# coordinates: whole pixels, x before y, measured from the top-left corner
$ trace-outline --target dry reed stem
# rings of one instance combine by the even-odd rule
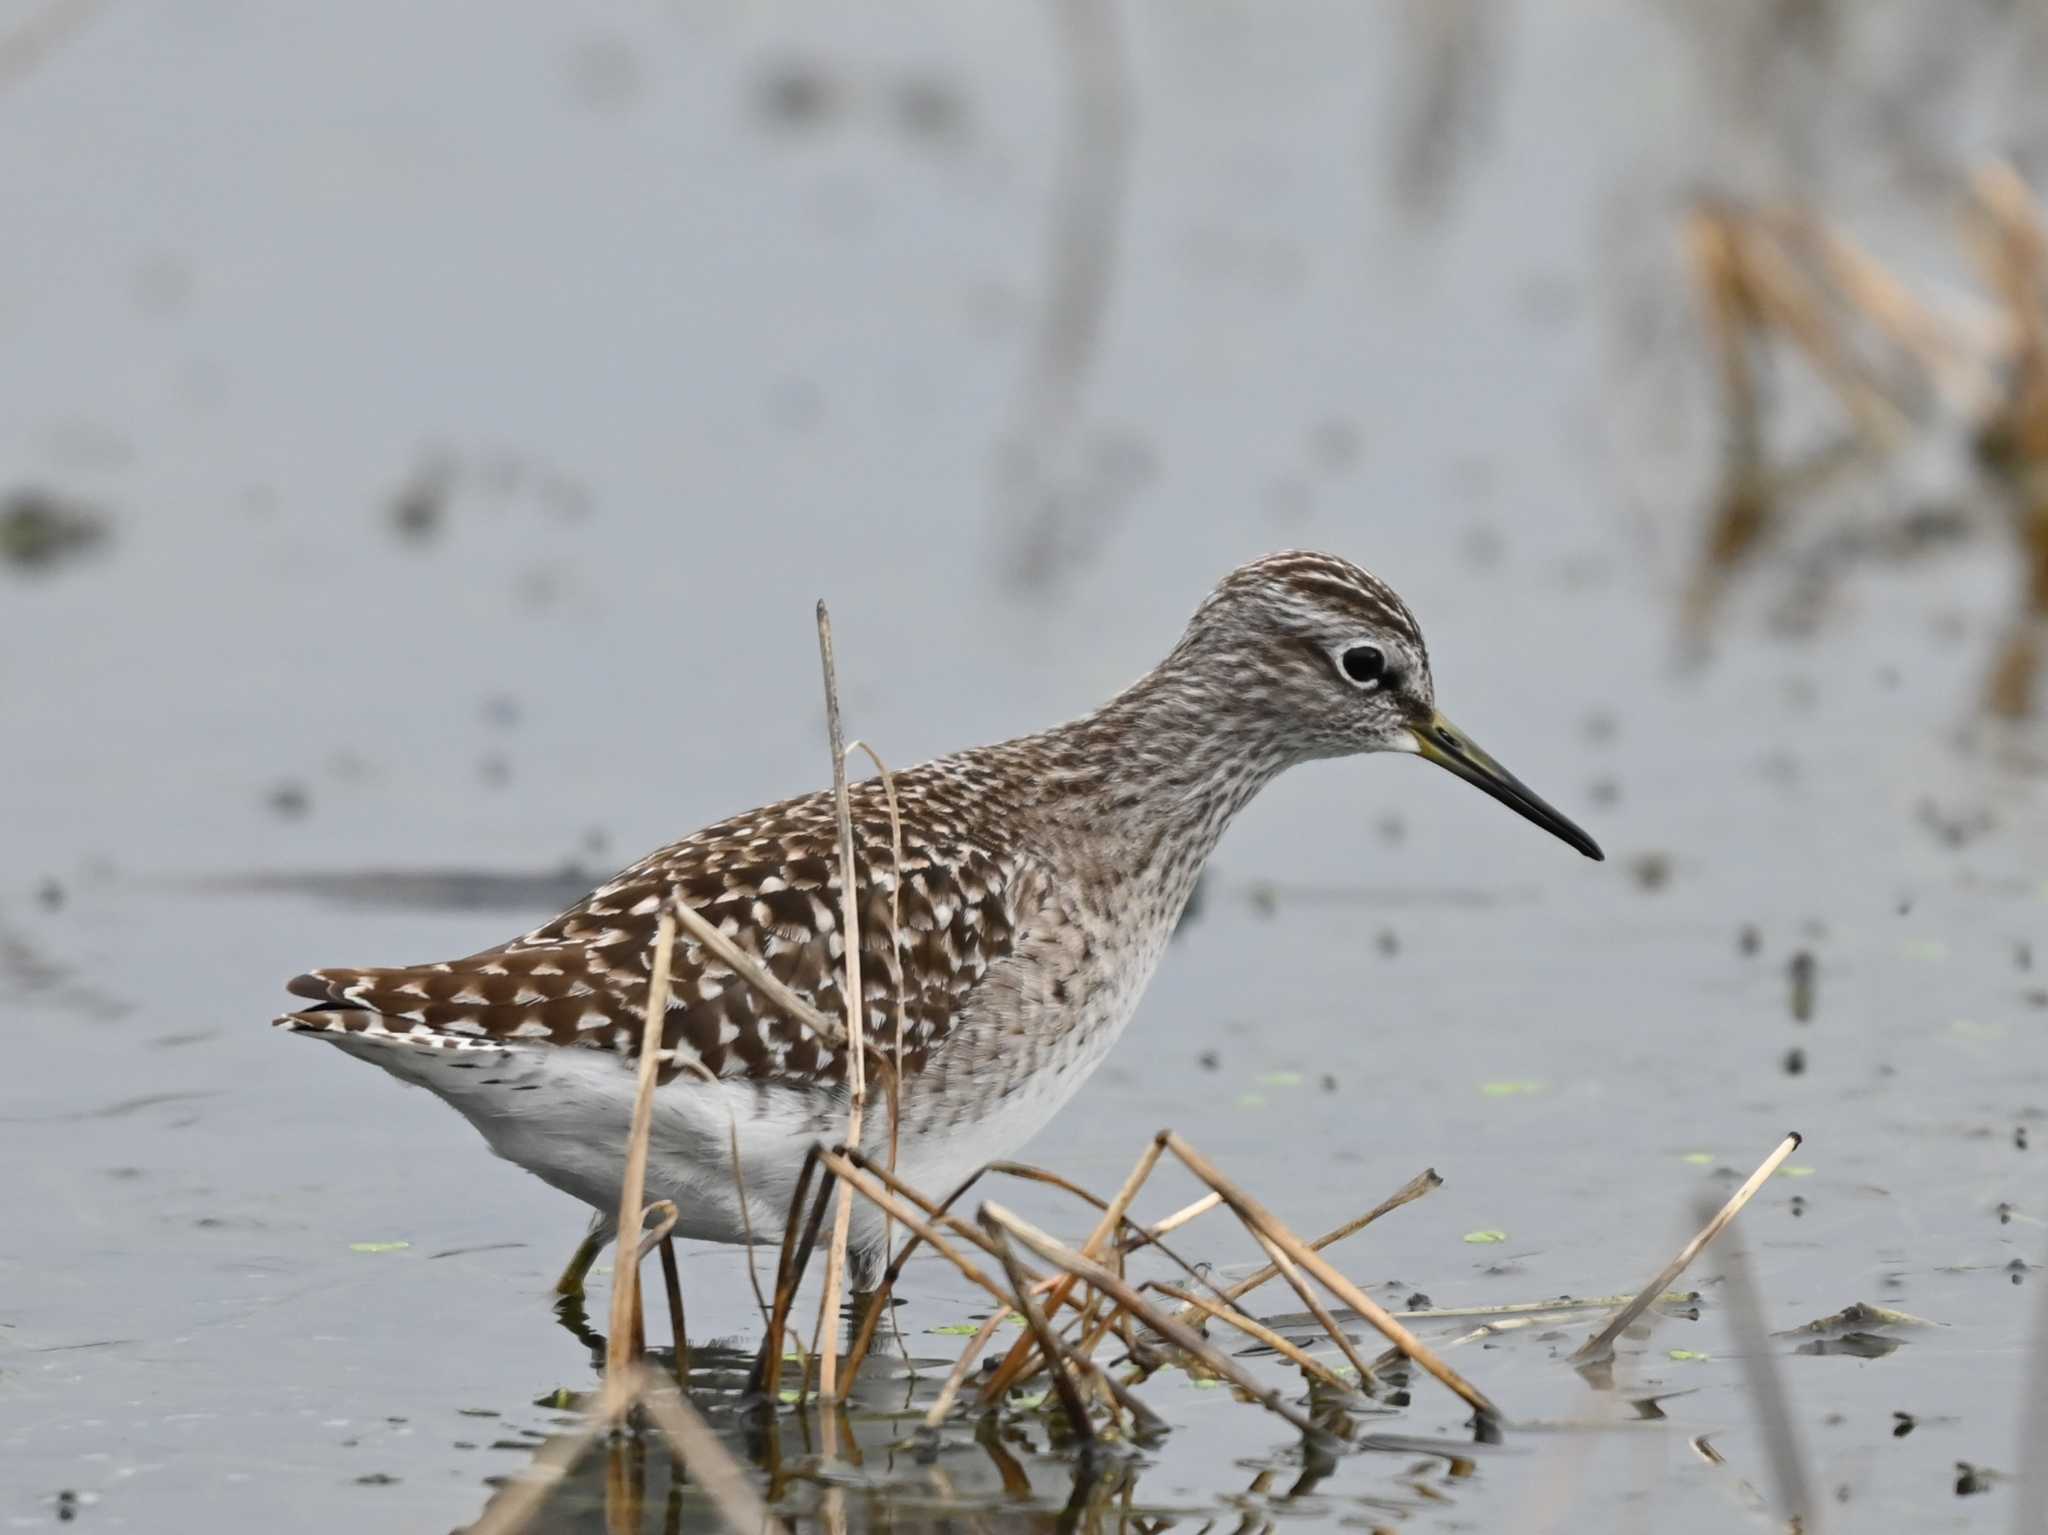
[[[689,1401],[681,1394],[663,1389],[655,1378],[643,1370],[636,1372],[633,1387],[635,1397],[687,1469],[737,1535],[789,1535],[784,1525],[767,1507],[753,1487],[740,1465]]]
[[[1154,1332],[1308,1436],[1320,1440],[1322,1431],[1274,1390],[1261,1385],[1251,1374],[1199,1334],[1149,1304],[1139,1291],[1105,1266],[1078,1253],[997,1204],[984,1201],[980,1213],[1039,1256],[1106,1293]]]
[[[684,930],[784,1011],[792,1020],[809,1029],[836,1050],[846,1047],[846,1034],[840,1024],[818,1010],[764,968],[760,962],[678,897],[670,902],[670,908]]]
[[[900,925],[900,895],[902,880],[903,848],[900,808],[891,772],[872,746],[861,739],[849,744],[841,758],[858,748],[873,763],[882,785],[890,824],[892,852],[888,960],[891,982],[893,1035],[887,1075],[889,1128],[888,1165],[892,1171],[897,1167],[900,1135],[901,1093],[901,1064],[903,1060],[904,998]],[[886,1253],[893,1245],[893,1222],[885,1215],[881,1249]],[[877,1288],[875,1305],[887,1307],[894,1280]],[[850,1354],[849,1374],[857,1372],[865,1347],[856,1355]],[[901,1332],[897,1329],[898,1347],[903,1347]]]
[[[1164,1149],[1155,1138],[1143,1151],[1114,1198],[1105,1206],[1095,1228],[1079,1249],[1085,1256],[1096,1257],[1101,1244],[1116,1231],[1128,1207],[1156,1166]],[[1032,1336],[1020,1338],[986,1384],[982,1396],[984,1403],[991,1402],[1008,1389],[1021,1377],[1030,1360],[1036,1330]],[[1063,1278],[1055,1293],[1055,1307],[1070,1295],[1075,1281],[1071,1274]]]
[[[1358,1373],[1361,1387],[1369,1392],[1374,1387],[1374,1371],[1353,1345],[1343,1329],[1279,1243],[1256,1227],[1252,1227],[1252,1234],[1273,1264],[1296,1292],[1331,1341],[1343,1354],[1348,1362]]]
[[[856,1373],[864,1361],[880,1319],[880,1305],[865,1314],[847,1356],[847,1370]],[[891,1293],[904,1267],[922,1241],[914,1232],[885,1269],[877,1294],[884,1302]],[[942,1216],[982,1177],[985,1167],[969,1176],[932,1209]],[[854,1164],[862,1165],[857,1156]],[[885,1211],[885,1220],[891,1219]]]
[[[627,1373],[636,1362],[631,1337],[639,1311],[639,1257],[637,1246],[643,1221],[642,1207],[654,1092],[660,1063],[662,1025],[668,996],[676,922],[665,912],[658,921],[645,1015],[636,1094],[621,1192],[618,1232],[619,1260],[614,1263],[603,1414],[607,1422],[617,1424],[632,1406],[626,1388]],[[636,1245],[628,1258],[628,1241]]]
[[[463,1535],[515,1535],[527,1527],[551,1494],[581,1460],[605,1428],[596,1415],[587,1415],[571,1432],[550,1437],[529,1463],[493,1497],[477,1520],[463,1531]]]
[[[1189,1170],[1219,1193],[1243,1221],[1274,1240],[1298,1264],[1403,1352],[1472,1407],[1485,1423],[1497,1425],[1502,1418],[1498,1408],[1388,1312],[1307,1245],[1259,1203],[1229,1179],[1176,1132],[1162,1132],[1167,1145]]]
[[[1781,244],[1745,221],[1737,248],[1742,266],[1742,288],[1759,319],[1784,331],[1841,403],[1862,434],[1872,442],[1888,445],[1898,442],[1910,424],[1903,411],[1869,381],[1863,366],[1848,349],[1819,289]]]
[[[935,1430],[944,1422],[975,1360],[1007,1316],[1012,1314],[1008,1308],[999,1308],[991,1313],[971,1339],[954,1365],[924,1420],[926,1427]]]
[[[1183,1302],[1183,1312],[1194,1310],[1233,1327],[1287,1359],[1328,1386],[1345,1391],[1353,1390],[1353,1383],[1348,1382],[1292,1342],[1262,1323],[1240,1312],[1174,1286],[1157,1283],[1149,1286],[1166,1297]]]
[[[806,1261],[825,1207],[825,1190],[820,1190],[807,1223],[802,1213],[822,1156],[822,1148],[814,1145],[805,1156],[784,1221],[783,1234],[779,1245],[774,1300],[770,1308],[754,1381],[755,1390],[766,1394],[778,1383],[789,1314],[802,1271],[795,1255],[800,1247]]]
[[[1635,1298],[1616,1312],[1604,1327],[1570,1356],[1573,1363],[1584,1362],[1611,1351],[1612,1343],[1634,1322],[1735,1216],[1803,1141],[1799,1133],[1790,1131],[1769,1156],[1664,1269],[1639,1290]]]
[[[832,754],[841,884],[841,934],[844,970],[843,993],[847,1041],[848,1119],[845,1145],[861,1147],[865,1093],[863,1006],[859,929],[859,890],[832,632],[827,606],[821,598],[816,611],[829,740]],[[839,1399],[837,1371],[839,1340],[837,1314],[841,1284],[844,1278],[852,1209],[853,1190],[843,1182],[838,1187],[820,1315],[823,1334],[819,1373],[819,1393],[827,1403]]]
[[[1633,1302],[1638,1297],[1633,1293],[1599,1297],[1560,1297],[1556,1299],[1494,1305],[1418,1309],[1391,1312],[1400,1319],[1451,1320],[1545,1312],[1568,1312],[1582,1310],[1604,1310]],[[1697,1293],[1667,1291],[1652,1298],[1652,1303],[1662,1302],[1677,1303],[1698,1299]]]
[[[1826,272],[1846,301],[1863,313],[1904,352],[1916,362],[1951,406],[1969,415],[1979,414],[1996,389],[1982,358],[1960,339],[1955,329],[1925,305],[1889,269],[1836,229],[1804,212],[1785,215],[1784,223],[1801,231],[1820,256]]]
[[[1015,1304],[1047,1361],[1054,1390],[1067,1417],[1071,1431],[1080,1441],[1084,1458],[1095,1448],[1096,1436],[1091,1417],[1075,1383],[1070,1362],[1032,1291],[1034,1278],[1022,1267],[1000,1224],[993,1219],[985,1202],[980,1217],[1015,1293]]]
[[[607,1447],[604,1505],[603,1509],[607,1535],[638,1535],[643,1514],[646,1472],[644,1446],[622,1437],[614,1439]]]
[[[666,1244],[679,1218],[677,1208],[672,1200],[662,1199],[644,1205],[641,1212],[643,1231],[635,1255],[635,1262],[643,1262],[660,1245]],[[651,1215],[658,1219],[652,1229],[645,1226],[646,1218]]]
[[[1125,1238],[1120,1247],[1127,1254],[1149,1245],[1223,1204],[1221,1196],[1211,1191],[1149,1226],[1142,1228],[1137,1235]]]
[[[820,1152],[820,1161],[844,1184],[849,1184],[884,1211],[892,1214],[925,1243],[943,1256],[970,1281],[1006,1309],[1014,1309],[1014,1297],[970,1261],[957,1252],[935,1228],[914,1213],[893,1193],[837,1152]],[[985,1236],[968,1228],[957,1233],[964,1236],[971,1233],[974,1244],[992,1257],[997,1256]]]
[[[1426,1195],[1442,1185],[1442,1179],[1433,1168],[1427,1168],[1368,1212],[1329,1231],[1308,1244],[1311,1250],[1318,1252],[1358,1232],[1392,1211]],[[1270,1263],[1245,1279],[1227,1288],[1223,1293],[1233,1303],[1271,1279],[1279,1272],[1275,1264]],[[1211,1197],[1221,1202],[1223,1195],[1212,1191]]]

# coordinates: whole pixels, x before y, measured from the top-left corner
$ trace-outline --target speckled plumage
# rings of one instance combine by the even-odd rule
[[[884,786],[872,779],[851,787],[868,1046],[900,1067],[899,1165],[908,1178],[935,1188],[1019,1147],[1072,1094],[1127,1023],[1206,860],[1233,815],[1291,762],[1374,749],[1415,750],[1409,728],[1434,706],[1426,656],[1412,615],[1383,583],[1335,556],[1290,552],[1240,567],[1208,595],[1167,660],[1093,714],[1032,736],[939,758],[895,775],[902,839],[899,881]],[[657,921],[666,902],[687,902],[826,1015],[843,1012],[837,825],[831,794],[824,791],[739,815],[650,854],[556,919],[504,945],[458,960],[392,969],[316,969],[289,987],[316,1006],[279,1019],[430,1087],[467,1115],[499,1152],[603,1210],[614,1200]],[[724,1240],[775,1233],[805,1148],[844,1131],[847,1061],[685,935],[674,952],[649,1194],[678,1199],[682,1233]],[[1349,685],[1331,657],[1363,638],[1385,654],[1384,686]],[[739,1210],[729,1146],[739,1137],[748,1210]],[[888,1145],[886,1113],[868,1116],[870,1147]]]

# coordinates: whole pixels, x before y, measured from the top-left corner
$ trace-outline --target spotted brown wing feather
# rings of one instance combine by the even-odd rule
[[[684,900],[827,1017],[844,1016],[836,819],[830,795],[788,801],[707,829],[642,860],[549,923],[505,945],[457,960],[414,967],[316,970],[289,983],[291,992],[322,1006],[281,1020],[296,1027],[387,1034],[460,1049],[533,1043],[639,1056],[656,924],[667,901]],[[914,1074],[949,1030],[968,991],[1015,945],[1025,872],[1017,858],[980,833],[975,797],[921,769],[897,781],[904,822],[896,965],[891,964],[891,891],[895,882],[890,821],[879,783],[854,785],[862,975],[871,1047],[893,1056],[900,969],[903,1073]],[[665,1076],[700,1064],[713,1075],[771,1080],[841,1080],[845,1056],[789,1017],[686,932],[677,937],[662,1043]]]

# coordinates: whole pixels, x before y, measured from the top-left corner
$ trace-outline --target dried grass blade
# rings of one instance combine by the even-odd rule
[[[1502,1421],[1500,1411],[1485,1395],[1450,1367],[1433,1351],[1339,1271],[1312,1250],[1258,1202],[1232,1182],[1178,1134],[1169,1132],[1166,1144],[1191,1172],[1219,1193],[1241,1219],[1279,1244],[1297,1264],[1353,1309],[1407,1356],[1474,1408],[1485,1425],[1496,1426]]]
[[[838,1152],[822,1152],[821,1161],[837,1177],[854,1188],[917,1235],[924,1242],[945,1257],[972,1283],[989,1295],[1001,1307],[1011,1309],[1013,1299],[1007,1290],[955,1250],[943,1235],[881,1184]],[[991,1256],[995,1255],[982,1232],[972,1232],[973,1242]]]
[[[840,872],[840,923],[844,970],[842,993],[845,1007],[846,1057],[849,1098],[846,1146],[861,1147],[866,1086],[864,1066],[865,1048],[859,926],[859,889],[831,624],[825,602],[817,603],[817,625],[827,711],[828,736],[832,754]],[[820,1319],[823,1332],[819,1376],[820,1396],[829,1403],[840,1399],[838,1375],[839,1337],[837,1314],[849,1238],[853,1191],[844,1181],[838,1186]]]
[[[1374,1384],[1373,1370],[1356,1349],[1325,1303],[1306,1280],[1279,1242],[1254,1226],[1252,1235],[1310,1311],[1325,1333],[1358,1373],[1361,1386],[1370,1392]]]
[[[807,1028],[836,1049],[845,1049],[848,1040],[843,1026],[814,1007],[777,978],[722,931],[681,900],[675,898],[668,907],[682,928],[694,939],[706,947],[794,1021]]]
[[[625,1395],[625,1382],[636,1361],[631,1347],[634,1324],[639,1312],[637,1247],[629,1256],[626,1245],[636,1241],[644,1220],[642,1208],[654,1092],[660,1064],[662,1027],[669,998],[672,954],[677,923],[665,912],[658,920],[645,1015],[636,1094],[620,1198],[619,1230],[620,1255],[614,1266],[606,1374],[605,1418],[616,1424],[631,1406]]]
[[[1104,1241],[1116,1231],[1127,1209],[1155,1168],[1164,1148],[1156,1137],[1146,1147],[1112,1201],[1102,1207],[1102,1216],[1080,1250],[1083,1254],[1094,1258]],[[982,1401],[991,1402],[1010,1389],[1030,1365],[1035,1341],[1035,1329],[1031,1336],[1020,1338],[984,1387]],[[1004,1163],[991,1168],[1046,1181],[1090,1200],[1093,1196],[1060,1178],[1020,1164]],[[1056,1307],[1067,1299],[1076,1280],[1069,1274],[1061,1278],[1052,1304]]]
[[[1575,1364],[1609,1353],[1615,1340],[1652,1304],[1732,1219],[1803,1142],[1799,1132],[1790,1132],[1747,1180],[1681,1250],[1677,1255],[1594,1335],[1570,1357]]]
[[[1183,1303],[1184,1308],[1195,1310],[1236,1329],[1289,1360],[1324,1384],[1338,1390],[1347,1391],[1354,1389],[1353,1383],[1345,1380],[1288,1339],[1251,1317],[1191,1292],[1167,1284],[1155,1284],[1150,1287],[1163,1295]]]
[[[1034,1277],[1024,1270],[1001,1226],[991,1218],[984,1204],[981,1221],[991,1239],[1015,1293],[1013,1308],[1020,1312],[1049,1365],[1053,1388],[1067,1417],[1070,1430],[1081,1443],[1084,1458],[1094,1447],[1096,1436],[1091,1418],[1074,1380],[1074,1370],[1032,1292]]]
[[[1310,1250],[1319,1252],[1331,1245],[1347,1238],[1391,1212],[1426,1195],[1442,1185],[1442,1179],[1433,1168],[1426,1168],[1398,1190],[1368,1212],[1329,1231],[1308,1244]],[[1224,1293],[1232,1303],[1272,1279],[1279,1271],[1276,1265],[1270,1263],[1243,1280],[1227,1288]],[[1221,1201],[1222,1195],[1213,1193],[1212,1198]]]
[[[970,1340],[952,1369],[924,1420],[926,1428],[935,1430],[944,1422],[975,1360],[1007,1316],[1013,1314],[1006,1308],[998,1308],[988,1316]]]
[[[1105,1266],[1078,1253],[999,1205],[984,1201],[981,1214],[1036,1254],[1111,1296],[1143,1324],[1220,1377],[1227,1380],[1308,1437],[1321,1441],[1324,1432],[1271,1388],[1263,1386],[1250,1373],[1199,1334],[1151,1305],[1135,1288]]]

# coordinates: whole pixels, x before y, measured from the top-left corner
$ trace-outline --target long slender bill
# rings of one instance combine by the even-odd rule
[[[1590,858],[1601,861],[1605,855],[1589,835],[1522,783],[1519,779],[1438,712],[1411,730],[1418,754],[1482,790]]]

